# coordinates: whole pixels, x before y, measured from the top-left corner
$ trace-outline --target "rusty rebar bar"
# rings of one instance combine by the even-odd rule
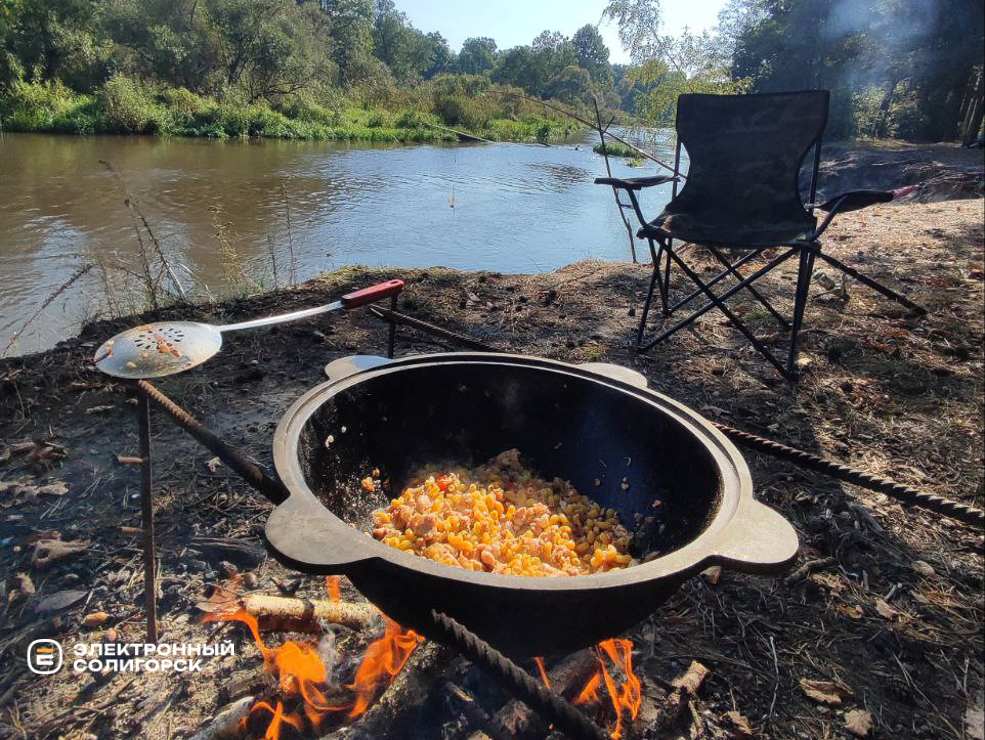
[[[179,426],[187,432],[197,441],[212,452],[247,483],[273,503],[278,504],[287,499],[288,495],[282,484],[271,478],[261,466],[219,437],[145,379],[135,383],[141,397],[151,401],[160,408]]]
[[[147,397],[140,394],[137,399],[137,410],[141,467],[141,502],[144,572],[144,594],[147,642],[153,644],[158,642],[158,629],[156,605],[156,549],[153,504],[152,456],[150,429],[150,409]]]
[[[570,703],[548,689],[536,679],[479,637],[452,618],[433,609],[431,615],[434,624],[442,630],[452,645],[466,657],[499,680],[510,692],[567,735],[574,740],[607,740],[609,735],[585,714]]]

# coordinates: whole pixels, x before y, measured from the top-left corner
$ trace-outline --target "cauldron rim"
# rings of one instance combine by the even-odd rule
[[[290,495],[269,517],[264,534],[278,559],[303,572],[322,574],[347,574],[376,559],[395,567],[447,580],[506,591],[527,590],[575,591],[614,588],[672,578],[684,579],[715,563],[747,572],[767,574],[782,571],[795,559],[798,545],[795,531],[783,517],[754,499],[751,474],[738,449],[700,414],[664,394],[600,373],[600,365],[594,362],[590,369],[546,358],[500,353],[461,352],[420,355],[393,360],[362,356],[348,375],[320,384],[303,395],[284,413],[275,432],[273,451],[275,469]],[[379,542],[335,515],[320,502],[305,480],[299,458],[300,437],[310,417],[335,395],[358,384],[383,375],[451,363],[513,365],[566,376],[606,386],[633,397],[671,418],[699,442],[714,461],[722,480],[718,509],[692,541],[644,563],[599,574],[545,578],[496,574],[457,568],[399,550]]]

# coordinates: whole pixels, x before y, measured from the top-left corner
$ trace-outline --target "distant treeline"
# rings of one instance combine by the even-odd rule
[[[418,140],[442,138],[428,123],[458,127],[493,138],[544,138],[572,129],[574,124],[546,108],[505,96],[481,95],[493,87],[582,107],[596,99],[611,109],[621,104],[607,50],[594,26],[587,25],[570,38],[545,31],[529,45],[500,52],[492,38],[469,38],[457,55],[439,33],[418,31],[389,0],[0,0],[0,121],[6,129],[78,132],[159,132],[198,135],[244,134],[390,139],[394,128],[406,129],[394,138]],[[376,119],[366,120],[353,110],[380,111]]]
[[[620,38],[633,57],[630,66],[614,65],[595,25],[585,25],[570,37],[546,30],[529,44],[501,50],[492,38],[470,37],[456,54],[440,34],[416,29],[391,0],[0,0],[0,124],[5,130],[279,136],[422,141],[449,137],[434,125],[454,127],[494,139],[550,138],[567,134],[574,124],[550,109],[503,93],[520,93],[593,113],[596,100],[608,118],[632,116],[650,125],[671,125],[677,96],[686,92],[737,92],[829,88],[833,91],[829,135],[841,138],[868,136],[931,140],[974,139],[982,125],[983,2],[975,0],[729,0],[713,32],[660,35],[660,0],[610,0],[603,15],[619,24]]]

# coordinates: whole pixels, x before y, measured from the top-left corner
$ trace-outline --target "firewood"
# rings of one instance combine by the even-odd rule
[[[254,700],[254,696],[246,696],[229,705],[213,718],[209,723],[193,736],[189,740],[229,740],[238,737],[242,734],[242,722],[248,715]]]
[[[379,611],[368,603],[357,603],[341,601],[313,600],[270,596],[262,594],[251,594],[242,597],[242,607],[259,621],[260,630],[315,633],[320,632],[319,621],[342,625],[357,630],[365,629],[379,619]]]
[[[487,734],[496,740],[518,739],[533,737],[543,737],[547,730],[539,716],[525,704],[517,700],[510,700],[475,737]],[[577,695],[598,669],[598,661],[589,651],[581,651],[564,659],[554,666],[548,673],[551,689],[570,701]]]
[[[673,689],[666,697],[658,712],[654,726],[658,734],[677,725],[692,706],[692,702],[710,672],[707,668],[697,661],[693,661],[686,672],[671,683]]]
[[[261,631],[274,631],[297,632],[316,634],[321,632],[320,622],[342,625],[356,630],[368,628],[380,618],[379,611],[367,603],[360,603],[280,597],[261,594],[249,594],[240,596],[230,591],[215,593],[209,600],[198,603],[198,608],[206,612],[228,612],[241,608],[257,619]]]
[[[385,737],[391,727],[399,721],[402,715],[421,705],[430,695],[438,681],[453,668],[458,653],[454,649],[432,642],[426,642],[415,650],[393,682],[366,713],[354,723],[323,736],[322,740],[359,740],[369,737]]]

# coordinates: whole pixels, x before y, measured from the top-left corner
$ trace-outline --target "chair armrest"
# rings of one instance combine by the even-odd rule
[[[842,212],[857,210],[879,203],[884,203],[893,201],[916,190],[918,186],[914,185],[894,190],[885,190],[863,189],[848,191],[815,206],[820,210],[827,212],[837,211]]]
[[[900,198],[916,190],[919,185],[912,185],[893,190],[884,190],[864,189],[848,191],[819,204],[814,204],[814,207],[828,214],[810,237],[811,240],[817,239],[828,227],[838,213],[859,210],[878,203],[886,203]]]
[[[652,176],[632,178],[622,178],[600,177],[595,179],[595,184],[607,185],[628,190],[639,190],[643,188],[659,185],[669,182],[678,180],[678,176],[671,176],[660,175],[656,176]]]

